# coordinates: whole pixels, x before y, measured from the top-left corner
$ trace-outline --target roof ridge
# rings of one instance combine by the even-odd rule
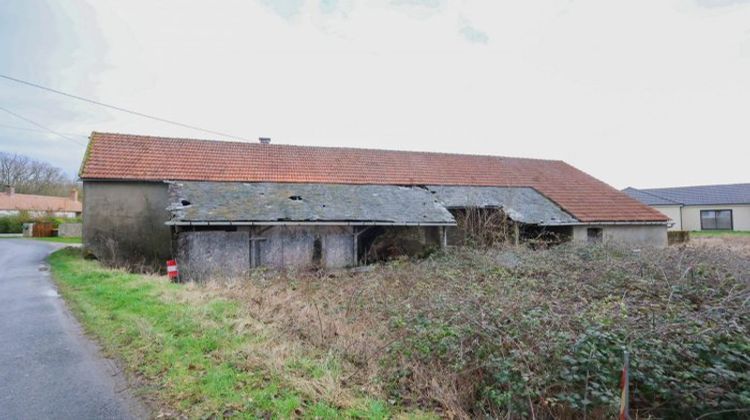
[[[143,139],[172,140],[195,142],[224,143],[250,145],[256,147],[278,147],[291,148],[314,149],[367,151],[397,153],[422,154],[477,157],[507,159],[532,161],[555,162],[559,162],[566,163],[562,160],[538,158],[534,158],[485,154],[475,154],[437,151],[413,150],[384,149],[374,148],[365,148],[346,146],[324,146],[310,145],[288,144],[263,144],[246,141],[228,140],[222,140],[202,138],[177,137],[134,134],[92,131],[90,144],[93,142],[94,137],[102,135],[107,136],[134,137]]]
[[[750,186],[750,183],[731,183],[727,184],[711,184],[695,185],[687,186],[665,187],[653,188],[643,189],[638,190],[640,191],[661,191],[665,190],[686,189],[695,188],[718,187],[723,187],[746,186]]]

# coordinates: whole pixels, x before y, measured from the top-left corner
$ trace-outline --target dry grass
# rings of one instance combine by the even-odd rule
[[[689,246],[696,247],[709,247],[717,249],[724,249],[743,255],[750,257],[750,236],[738,236],[728,235],[722,236],[719,235],[715,236],[694,236],[690,238]]]
[[[447,417],[513,416],[572,418],[584,415],[595,418],[612,416],[617,404],[617,376],[623,348],[634,354],[635,407],[643,415],[669,416],[684,409],[696,414],[724,408],[733,413],[739,401],[750,400],[750,388],[737,384],[750,377],[737,372],[744,363],[750,366],[748,356],[735,363],[736,353],[750,348],[748,343],[750,262],[739,254],[722,246],[692,246],[636,252],[618,248],[564,246],[536,252],[521,249],[480,251],[465,249],[419,261],[399,260],[372,267],[370,271],[306,272],[255,271],[249,281],[217,280],[201,285],[190,285],[186,299],[197,303],[219,297],[242,303],[243,326],[264,337],[263,348],[247,348],[248,359],[273,370],[293,373],[287,376],[296,388],[341,407],[351,406],[362,393],[403,406],[430,409]],[[705,374],[717,375],[701,350],[729,359],[720,361],[728,375],[706,380]]]

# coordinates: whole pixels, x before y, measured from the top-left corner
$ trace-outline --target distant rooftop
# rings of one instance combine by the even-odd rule
[[[622,191],[633,198],[647,205],[719,205],[742,204],[750,204],[750,183],[742,184],[730,184],[664,188],[644,189],[638,189],[629,187]]]
[[[0,191],[0,211],[21,211],[44,212],[69,212],[82,213],[82,203],[73,197],[44,196],[40,195],[21,194],[15,193],[11,188],[4,191]]]

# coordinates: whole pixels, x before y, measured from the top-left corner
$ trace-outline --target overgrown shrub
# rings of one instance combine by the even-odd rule
[[[0,216],[0,233],[21,233],[23,228],[24,221],[20,216],[16,215],[10,215],[6,216]]]
[[[35,223],[48,222],[52,223],[55,228],[62,223],[81,223],[81,217],[73,218],[67,218],[55,217],[50,215],[38,216],[32,216],[27,212],[21,212],[15,215],[0,216],[0,233],[22,233],[24,223]]]
[[[713,414],[729,418],[750,415],[750,281],[750,260],[738,254],[717,248],[682,247],[636,252],[619,247],[567,245],[543,251],[516,250],[458,250],[419,261],[397,260],[360,273],[348,272],[312,274],[256,272],[249,283],[236,282],[222,290],[245,301],[251,314],[279,327],[283,332],[340,358],[346,384],[384,396],[395,403],[430,408],[454,417],[492,417],[613,418],[619,404],[619,378],[624,350],[630,351],[632,411],[640,417],[682,418]]]

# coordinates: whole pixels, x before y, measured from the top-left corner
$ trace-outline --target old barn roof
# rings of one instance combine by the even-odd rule
[[[384,185],[437,185],[533,188],[582,222],[667,222],[666,216],[587,174],[561,161],[437,153],[264,144],[155,137],[102,133],[93,133],[80,174],[83,180],[135,180],[158,181],[165,180],[305,183]]]
[[[455,225],[455,220],[449,211],[439,204],[430,192],[422,188],[379,185],[305,184],[217,182],[174,182],[169,184],[172,217],[171,224],[192,224],[204,222],[261,223],[294,222],[328,222],[362,224],[401,225]]]
[[[445,186],[428,186],[427,188],[434,193],[439,202],[448,208],[501,208],[513,220],[521,223],[542,225],[546,226],[575,224],[579,222],[551,201],[531,188],[483,187]]]

